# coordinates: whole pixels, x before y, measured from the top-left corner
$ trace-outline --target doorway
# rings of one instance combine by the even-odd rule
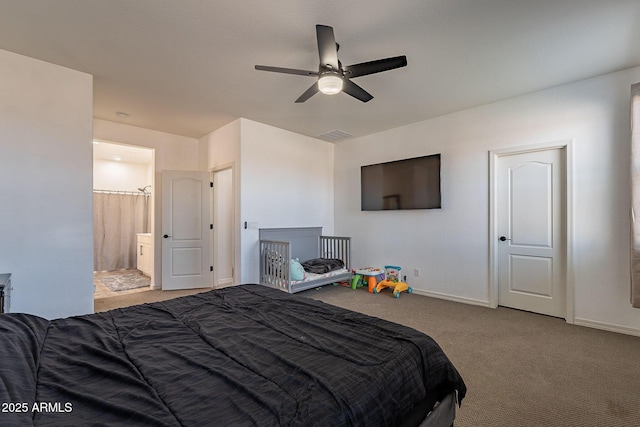
[[[93,149],[94,227],[94,298],[103,298],[148,290],[153,286],[153,245],[152,233],[154,221],[153,196],[155,170],[153,149],[117,143],[110,141],[95,140]]]
[[[213,237],[214,275],[214,287],[218,288],[233,285],[234,279],[234,242],[236,230],[234,223],[235,211],[234,204],[233,165],[228,165],[213,171],[213,186],[214,190],[213,199],[213,226],[214,230]]]
[[[490,306],[504,306],[564,318],[573,324],[573,287],[571,269],[572,237],[571,156],[571,140],[490,152],[490,247],[491,261]]]

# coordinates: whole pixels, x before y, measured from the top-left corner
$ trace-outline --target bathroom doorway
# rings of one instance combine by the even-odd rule
[[[94,299],[104,298],[149,290],[153,287],[154,246],[152,233],[154,221],[154,201],[153,195],[155,171],[153,149],[106,141],[94,140],[93,172],[94,250]]]

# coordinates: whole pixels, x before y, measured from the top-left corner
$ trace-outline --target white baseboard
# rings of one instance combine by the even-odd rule
[[[640,336],[640,329],[626,326],[575,317],[573,324],[575,325],[582,326],[618,333],[635,336]],[[412,288],[412,292],[419,295],[446,300],[456,302],[491,308],[489,301],[480,300],[456,296],[435,292],[421,290]]]
[[[485,307],[490,308],[490,304],[489,301],[486,301],[463,297],[455,296],[447,294],[423,290],[412,288],[412,293],[419,295],[435,298],[456,302]]]
[[[233,284],[233,278],[225,278],[227,279],[222,279],[218,280],[218,282],[215,287],[225,287],[229,286]]]
[[[620,325],[597,321],[582,318],[574,317],[574,324],[576,325],[583,326],[607,331],[625,334],[635,336],[640,336],[640,329]]]

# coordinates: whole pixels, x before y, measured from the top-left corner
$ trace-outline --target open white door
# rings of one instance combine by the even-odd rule
[[[213,287],[211,260],[211,190],[210,176],[209,172],[189,171],[162,171],[162,290],[172,290],[209,287]]]

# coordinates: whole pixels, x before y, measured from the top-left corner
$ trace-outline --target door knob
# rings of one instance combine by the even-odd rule
[[[167,239],[165,238],[172,237],[166,234],[165,235],[164,233],[163,238]]]
[[[504,236],[500,236],[499,239],[501,241],[512,240],[510,239],[509,239]]]

